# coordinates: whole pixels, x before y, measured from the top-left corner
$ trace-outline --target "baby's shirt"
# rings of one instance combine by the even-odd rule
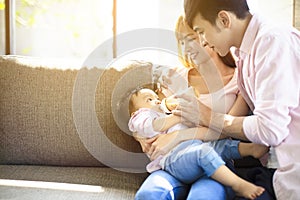
[[[151,138],[157,135],[166,132],[158,132],[154,131],[153,126],[153,120],[155,120],[157,118],[163,117],[166,115],[163,113],[161,113],[149,108],[142,108],[137,111],[134,114],[130,119],[128,125],[130,131],[133,132],[137,132],[137,133],[140,137],[147,138]]]
[[[173,132],[173,131],[188,128],[188,127],[180,123],[177,124],[169,128],[168,130],[161,132],[154,131],[153,126],[153,121],[157,118],[164,117],[167,115],[149,108],[142,108],[137,111],[134,114],[130,119],[128,125],[130,131],[132,132],[136,132],[140,137],[147,138],[151,138],[159,134],[163,134]]]
[[[188,127],[180,123],[177,124],[173,126],[166,131],[162,132],[158,132],[153,130],[153,121],[157,118],[166,116],[166,114],[153,110],[149,108],[142,108],[137,111],[134,114],[130,119],[128,125],[128,126],[131,132],[136,132],[138,136],[145,138],[150,138],[155,136],[159,134],[163,134],[170,133],[176,130],[179,130],[188,128]],[[162,168],[162,164],[161,161],[163,160],[164,156],[159,156],[158,158],[150,162],[146,167],[148,172],[151,173]]]

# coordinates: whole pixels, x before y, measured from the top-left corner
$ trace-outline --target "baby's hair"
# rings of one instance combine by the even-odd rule
[[[129,115],[130,115],[136,111],[137,110],[133,102],[133,98],[131,97],[136,96],[137,96],[140,90],[145,89],[150,89],[154,91],[156,91],[158,89],[158,85],[155,83],[148,83],[150,84],[146,84],[142,86],[139,86],[133,90],[130,94],[129,101]]]

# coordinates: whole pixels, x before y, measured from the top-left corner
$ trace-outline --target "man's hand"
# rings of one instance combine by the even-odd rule
[[[177,95],[174,96],[179,99],[179,104],[176,110],[171,111],[174,115],[178,115],[182,117],[184,121],[192,122],[195,126],[199,125],[206,126],[208,127],[210,122],[212,112],[210,108],[206,106],[197,99],[194,95],[190,95],[185,93]]]

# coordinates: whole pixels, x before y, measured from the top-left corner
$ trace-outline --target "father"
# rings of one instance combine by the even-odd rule
[[[239,72],[239,89],[254,114],[250,116],[238,117],[214,112],[198,101],[184,94],[180,96],[183,100],[175,114],[180,115],[186,120],[218,130],[231,137],[271,146],[267,168],[256,169],[253,173],[253,182],[266,188],[268,192],[261,198],[268,199],[276,198],[280,200],[300,198],[300,97],[300,33],[292,27],[279,27],[273,26],[256,15],[250,14],[246,0],[185,0],[184,8],[187,22],[198,33],[203,42],[223,56],[229,52],[231,47],[235,47]]]

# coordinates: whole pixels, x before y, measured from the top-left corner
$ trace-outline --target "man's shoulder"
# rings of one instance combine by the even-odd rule
[[[260,15],[253,15],[254,20],[256,20],[256,23],[258,27],[257,36],[256,34],[256,39],[264,39],[264,40],[268,38],[270,39],[286,41],[289,37],[293,34],[300,36],[300,32],[295,28],[292,25],[288,24],[279,23],[275,23],[269,19],[266,18]]]

